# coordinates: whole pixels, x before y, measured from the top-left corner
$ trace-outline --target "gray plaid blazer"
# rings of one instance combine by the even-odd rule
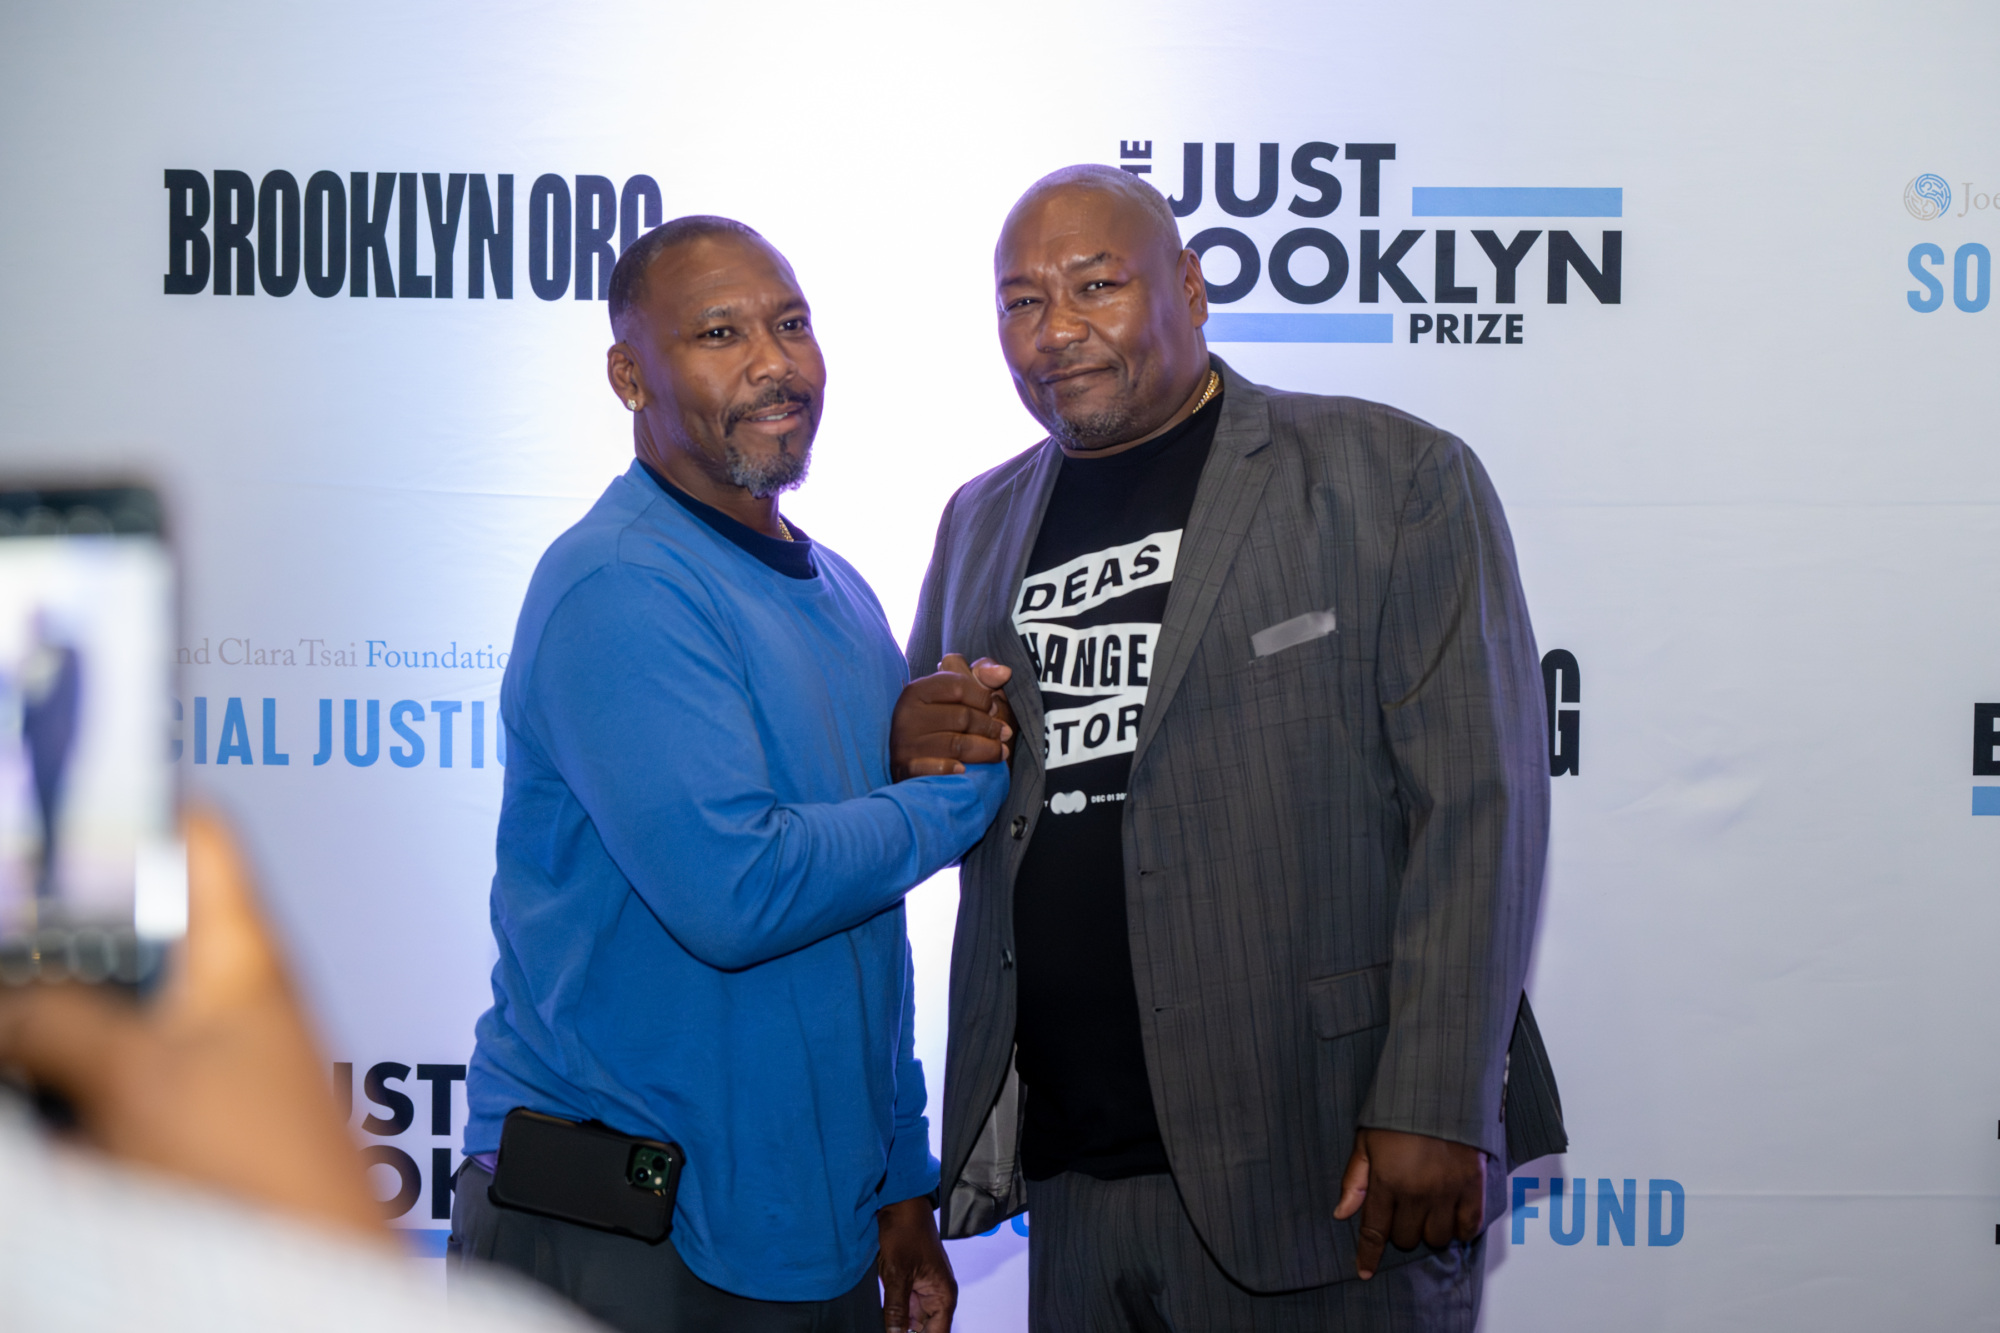
[[[1183,537],[1123,810],[1125,886],[1131,952],[1152,1094],[1173,1172],[1196,1228],[1226,1272],[1251,1290],[1291,1290],[1354,1277],[1354,1224],[1332,1219],[1357,1125],[1403,1130],[1474,1145],[1492,1155],[1488,1216],[1497,1214],[1500,1169],[1565,1147],[1556,1087],[1522,991],[1541,890],[1548,821],[1547,733],[1537,653],[1502,508],[1481,465],[1462,441],[1404,413],[1360,400],[1286,393],[1251,384],[1215,359],[1227,385],[1218,430]],[[1015,669],[1008,695],[1021,727],[1007,807],[962,864],[943,1102],[943,1207],[946,1236],[974,1235],[1026,1207],[1016,1150],[1023,1091],[1014,1069],[1013,881],[1044,804],[1043,717],[1032,669],[1009,616],[1062,456],[1048,440],[960,488],[944,511],[908,651],[913,673],[933,672],[945,651],[992,657]]]

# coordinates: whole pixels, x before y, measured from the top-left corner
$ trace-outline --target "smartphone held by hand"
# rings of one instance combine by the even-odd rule
[[[174,639],[177,614],[175,565],[154,491],[142,485],[14,484],[0,477],[0,982],[71,981],[144,986],[156,975],[166,950],[186,929],[186,861],[176,830]]]

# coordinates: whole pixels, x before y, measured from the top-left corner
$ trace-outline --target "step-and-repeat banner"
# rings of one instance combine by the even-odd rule
[[[178,741],[184,779],[234,813],[255,850],[383,1195],[420,1256],[440,1254],[474,1017],[488,1002],[487,894],[505,749],[494,709],[520,597],[537,556],[630,458],[630,420],[604,384],[607,276],[619,248],[660,219],[701,211],[743,218],[790,255],[813,306],[831,377],[812,480],[785,508],[869,576],[901,632],[949,492],[1038,436],[1015,399],[994,339],[989,251],[1006,207],[1035,176],[1077,160],[1122,165],[1167,193],[1211,280],[1214,349],[1263,384],[1388,401],[1463,436],[1488,464],[1512,520],[1548,683],[1555,828],[1532,992],[1559,1075],[1574,1147],[1516,1171],[1490,1253],[1488,1329],[1993,1328],[2000,1303],[2000,817],[2000,668],[2000,309],[1991,304],[2000,236],[2000,15],[1989,5],[1531,3],[931,6],[20,4],[0,19],[0,454],[10,470],[143,470],[169,490],[187,576]],[[1028,1218],[954,1247],[966,1330],[1022,1328]],[[920,1051],[938,1088],[955,886],[947,875],[912,896]]]

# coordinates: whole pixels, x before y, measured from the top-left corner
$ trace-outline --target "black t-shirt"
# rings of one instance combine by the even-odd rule
[[[1179,546],[1221,411],[1219,396],[1179,426],[1145,445],[1102,459],[1065,457],[1014,605],[1014,623],[1038,675],[1045,716],[1047,786],[1044,810],[1017,877],[1014,898],[1018,1065],[1028,1091],[1022,1149],[1024,1172],[1037,1181],[1070,1169],[1110,1180],[1169,1170],[1148,1083],[1127,931],[1121,829],[1129,770]]]

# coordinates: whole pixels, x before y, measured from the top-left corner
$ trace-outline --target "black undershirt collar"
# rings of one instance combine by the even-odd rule
[[[812,541],[794,522],[785,524],[796,539],[790,542],[760,532],[686,493],[640,458],[639,465],[667,495],[716,532],[772,569],[788,577],[805,580],[817,577],[818,572],[812,557]]]

